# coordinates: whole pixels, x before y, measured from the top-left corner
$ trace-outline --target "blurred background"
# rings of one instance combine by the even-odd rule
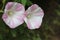
[[[60,0],[0,0],[0,40],[60,40]],[[2,19],[2,15],[4,12],[3,13],[6,3],[9,2],[15,2],[22,3],[24,5],[26,9],[33,4],[38,4],[44,11],[44,15],[45,13],[41,27],[39,29],[31,30],[30,30],[27,28],[25,23],[18,27],[14,29],[10,29],[3,21]]]

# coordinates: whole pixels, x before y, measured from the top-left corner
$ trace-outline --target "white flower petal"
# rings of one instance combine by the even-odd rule
[[[33,5],[26,10],[26,13],[27,15],[24,19],[26,23],[28,28],[31,29],[36,29],[40,27],[41,25],[44,14],[43,10],[36,4]]]
[[[42,22],[42,17],[36,16],[34,16],[29,19],[26,18],[24,19],[29,29],[36,29],[40,27]]]
[[[23,18],[24,20],[24,14],[25,10],[23,5],[19,3],[13,2],[8,2],[5,8],[4,13],[2,17],[3,21],[11,28],[15,28],[23,23],[24,22]],[[10,6],[10,7],[9,8],[9,6]],[[19,9],[18,10],[18,8],[19,8]]]

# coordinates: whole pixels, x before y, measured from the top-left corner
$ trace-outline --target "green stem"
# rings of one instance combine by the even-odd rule
[[[3,5],[2,9],[3,9],[5,4],[6,0],[4,0],[2,1]]]

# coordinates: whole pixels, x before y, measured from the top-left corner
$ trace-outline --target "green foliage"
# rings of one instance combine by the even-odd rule
[[[21,0],[21,3],[25,6],[27,2],[27,0]]]
[[[33,4],[30,0],[27,0],[26,5],[29,6]]]
[[[60,16],[60,10],[55,10],[58,16]]]

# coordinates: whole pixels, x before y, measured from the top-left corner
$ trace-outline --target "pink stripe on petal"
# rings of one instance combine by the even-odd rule
[[[40,23],[36,23],[36,22],[32,24],[30,23],[32,22],[28,22],[27,25],[28,29],[38,29],[40,27]],[[34,24],[35,24],[33,28],[32,25]]]
[[[34,22],[35,26],[34,24],[36,30],[38,28],[41,26],[41,22],[40,21],[36,21]]]
[[[27,17],[28,15],[28,13],[26,12],[24,12],[24,17]]]
[[[42,12],[40,12],[33,15],[43,17],[44,15],[44,13]]]
[[[18,21],[23,22],[23,18],[19,16],[18,18],[17,16],[17,20],[20,20]]]
[[[22,5],[18,3],[16,6],[16,11],[20,11],[24,8],[23,5]]]
[[[28,21],[27,25],[28,29],[31,29],[31,25],[29,21]]]
[[[36,10],[38,6],[35,4],[31,6],[31,11],[32,11]]]
[[[13,2],[9,2],[7,3],[5,8],[8,10],[9,8],[10,10],[13,5]]]
[[[2,17],[2,18],[5,22],[6,20],[8,17],[8,16],[5,12]]]
[[[15,28],[15,26],[14,21],[11,21],[9,25],[10,28]]]
[[[40,12],[35,13],[39,15],[41,16],[44,16],[44,13],[42,9],[40,9]]]
[[[42,16],[43,18],[44,15],[43,11],[42,13],[41,11],[40,16]]]

